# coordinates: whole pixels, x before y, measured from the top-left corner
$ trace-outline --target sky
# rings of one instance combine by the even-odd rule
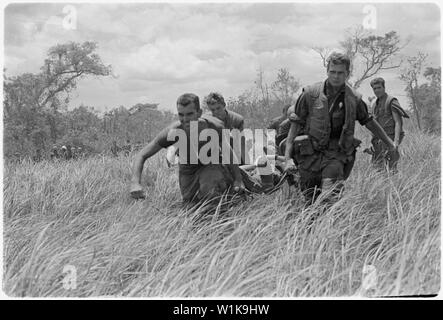
[[[70,8],[67,3],[13,3],[4,8],[4,66],[10,76],[30,72],[38,72],[51,46],[72,41],[79,42],[96,41],[98,45],[97,52],[104,63],[112,65],[114,76],[97,78],[91,77],[80,80],[70,102],[70,109],[84,104],[103,112],[122,105],[128,108],[138,103],[159,103],[159,109],[174,110],[177,97],[184,92],[196,93],[201,99],[212,91],[220,92],[227,98],[237,96],[253,86],[259,67],[263,70],[266,82],[272,83],[279,68],[287,68],[303,86],[326,79],[326,71],[314,47],[338,48],[347,31],[368,21],[368,12],[365,3],[197,3],[136,3],[130,4],[72,3]],[[371,3],[376,21],[368,30],[379,36],[393,30],[404,40],[408,40],[407,46],[402,50],[400,58],[417,54],[419,50],[428,54],[427,66],[440,67],[440,7],[431,3]],[[408,106],[403,83],[398,79],[399,69],[381,71],[378,75],[385,78],[387,91],[398,97],[402,105]],[[365,98],[373,95],[367,80],[359,89]]]

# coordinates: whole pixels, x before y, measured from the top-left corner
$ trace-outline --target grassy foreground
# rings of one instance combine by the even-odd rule
[[[133,201],[128,195],[131,159],[94,158],[68,162],[23,163],[4,167],[3,249],[4,255],[3,291],[9,296],[79,296],[210,297],[230,297],[373,296],[436,294],[440,289],[440,138],[417,133],[407,136],[402,147],[400,173],[392,177],[377,173],[369,166],[369,157],[359,151],[357,162],[347,183],[344,197],[328,210],[317,205],[304,209],[298,191],[285,188],[272,195],[256,197],[222,214],[218,212],[204,221],[196,222],[198,212],[185,210],[179,206],[181,199],[174,170],[167,168],[162,157],[153,158],[144,169],[149,197],[144,201]],[[368,265],[377,273],[372,279],[373,288],[369,290],[362,284],[363,268]],[[311,229],[307,228],[311,215],[322,211]]]

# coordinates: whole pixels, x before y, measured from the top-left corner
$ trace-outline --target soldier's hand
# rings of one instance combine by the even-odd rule
[[[363,153],[370,154],[368,155],[373,155],[374,153],[373,149],[370,147],[369,148],[365,148],[363,151]]]
[[[295,173],[297,169],[295,164],[293,160],[294,159],[290,159],[286,161],[286,166],[285,164],[284,172],[291,174]]]
[[[393,161],[394,162],[398,161],[400,157],[400,152],[399,154],[398,148],[391,148],[391,149],[387,151],[386,157],[389,161]]]
[[[239,193],[243,193],[245,190],[245,186],[243,182],[243,181],[239,180],[241,181],[235,180],[233,184],[233,188],[234,192]]]
[[[137,199],[145,199],[146,197],[145,193],[142,187],[139,183],[133,183],[131,186],[130,190],[130,194],[132,198]]]

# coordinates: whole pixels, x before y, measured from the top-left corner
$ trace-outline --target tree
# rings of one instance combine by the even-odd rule
[[[28,73],[12,77],[4,76],[4,115],[5,131],[10,130],[12,135],[7,134],[6,136],[15,138],[11,140],[5,139],[6,149],[13,153],[15,149],[22,149],[18,152],[33,153],[31,146],[37,145],[43,148],[49,139],[55,142],[61,133],[60,121],[62,117],[59,111],[69,103],[69,94],[76,88],[78,80],[88,75],[103,76],[111,75],[111,67],[103,64],[100,58],[95,52],[98,45],[94,42],[85,42],[81,44],[71,42],[66,44],[60,44],[50,48],[40,72],[36,74]],[[29,149],[18,148],[19,143]]]
[[[428,82],[420,85],[417,89],[415,95],[419,105],[420,105],[420,112],[422,127],[428,131],[434,133],[441,133],[441,121],[440,123],[441,115],[441,67],[436,68],[428,67],[423,74]]]
[[[262,67],[260,66],[259,70],[258,71],[256,81],[255,79],[254,83],[256,87],[260,92],[262,97],[262,101],[264,102],[267,107],[269,107],[269,103],[270,101],[268,85],[264,80],[264,72]]]
[[[295,103],[295,95],[299,89],[300,85],[298,81],[291,75],[287,69],[281,68],[278,72],[276,81],[273,82],[271,86],[272,92],[274,96],[282,105],[286,105],[290,104]]]
[[[266,128],[272,119],[281,115],[282,107],[287,104],[295,102],[295,95],[300,86],[295,77],[291,75],[287,69],[281,68],[278,72],[276,79],[271,86],[272,97],[269,93],[269,86],[263,79],[263,69],[259,70],[257,78],[254,82],[254,87],[245,91],[236,98],[230,98],[227,102],[227,108],[244,116],[245,118],[245,127],[252,128]]]
[[[441,67],[436,68],[428,67],[427,67],[424,73],[424,75],[428,81],[430,81],[432,86],[435,87],[439,94],[441,93]]]
[[[56,99],[59,94],[64,93],[69,96],[69,93],[76,88],[77,80],[87,75],[104,76],[110,75],[111,71],[111,65],[107,66],[103,64],[100,58],[95,52],[97,48],[97,43],[88,41],[81,44],[71,42],[66,44],[58,45],[50,48],[47,59],[45,59],[44,66],[41,68],[43,81],[39,88],[37,96],[38,106],[43,107],[47,106],[56,107],[53,100]]]
[[[170,112],[165,112],[158,110],[158,104],[148,103],[138,103],[128,109],[123,106],[118,107],[111,110],[104,115],[102,128],[104,128],[104,133],[110,138],[107,140],[114,140],[119,143],[125,143],[127,139],[136,142],[146,142],[152,140],[157,133],[176,119],[176,116]]]
[[[62,102],[67,103],[67,97],[62,101],[60,95],[63,93],[67,95],[76,88],[77,80],[87,75],[105,76],[110,75],[111,70],[111,66],[106,66],[102,63],[100,57],[94,52],[98,45],[94,42],[86,42],[82,44],[71,42],[70,43],[51,47],[48,52],[48,57],[45,61],[40,73],[36,74],[26,73],[22,75],[14,77],[6,77],[5,82],[5,99],[4,103],[8,116],[11,112],[12,108],[19,109],[24,107],[37,108],[52,107],[53,109],[59,107]]]
[[[312,49],[317,52],[320,56],[322,60],[323,65],[326,69],[327,65],[327,59],[330,54],[332,51],[332,49],[326,47],[322,47],[316,46],[318,47],[313,47]]]
[[[81,105],[80,106],[70,111],[63,114],[63,118],[59,123],[64,125],[65,129],[62,136],[60,137],[59,142],[65,145],[80,146],[89,152],[93,152],[98,146],[100,141],[103,137],[101,130],[102,124],[102,119],[100,119],[96,110],[92,107]]]
[[[411,103],[416,119],[419,130],[421,130],[420,112],[421,106],[418,95],[419,85],[418,83],[424,63],[427,57],[428,56],[420,51],[416,56],[409,57],[405,60],[407,61],[406,66],[402,70],[399,78],[406,84],[405,92],[406,90],[408,97],[411,101]]]
[[[382,36],[377,36],[372,34],[368,31],[364,30],[362,26],[347,30],[345,39],[339,43],[342,50],[350,58],[351,62],[349,81],[354,88],[358,88],[365,80],[376,75],[379,71],[384,70],[399,68],[402,62],[395,63],[396,56],[407,43],[407,40],[403,45],[400,38],[395,31],[391,31]],[[319,54],[322,59],[323,64],[327,66],[327,58],[332,50],[328,48],[314,47],[313,49]]]

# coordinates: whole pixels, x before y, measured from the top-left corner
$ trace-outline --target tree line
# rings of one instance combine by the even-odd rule
[[[37,151],[48,154],[54,145],[67,145],[80,147],[88,153],[99,153],[108,152],[112,143],[125,144],[128,140],[133,144],[146,144],[163,128],[177,118],[173,113],[159,110],[157,104],[142,102],[130,107],[119,106],[101,115],[93,106],[81,105],[68,111],[71,93],[75,91],[78,81],[87,76],[102,77],[113,76],[111,65],[105,65],[96,52],[97,43],[88,41],[81,44],[73,42],[51,46],[39,73],[27,73],[10,77],[4,69],[4,156],[8,158],[30,156],[34,155]],[[358,28],[349,30],[339,47],[351,57],[351,72],[349,83],[357,88],[366,80],[375,76],[384,70],[399,69],[399,78],[405,83],[405,89],[415,120],[414,122],[419,129],[439,134],[441,129],[440,121],[441,99],[441,67],[426,66],[426,54],[419,52],[416,56],[401,58],[399,54],[409,41],[402,41],[395,31],[376,36]],[[272,119],[281,115],[284,106],[295,103],[303,84],[285,68],[280,68],[271,83],[266,82],[263,68],[260,67],[253,85],[238,96],[227,98],[227,107],[245,117],[245,127],[254,128],[266,128]],[[331,49],[317,47],[312,49],[316,51],[324,65]]]

